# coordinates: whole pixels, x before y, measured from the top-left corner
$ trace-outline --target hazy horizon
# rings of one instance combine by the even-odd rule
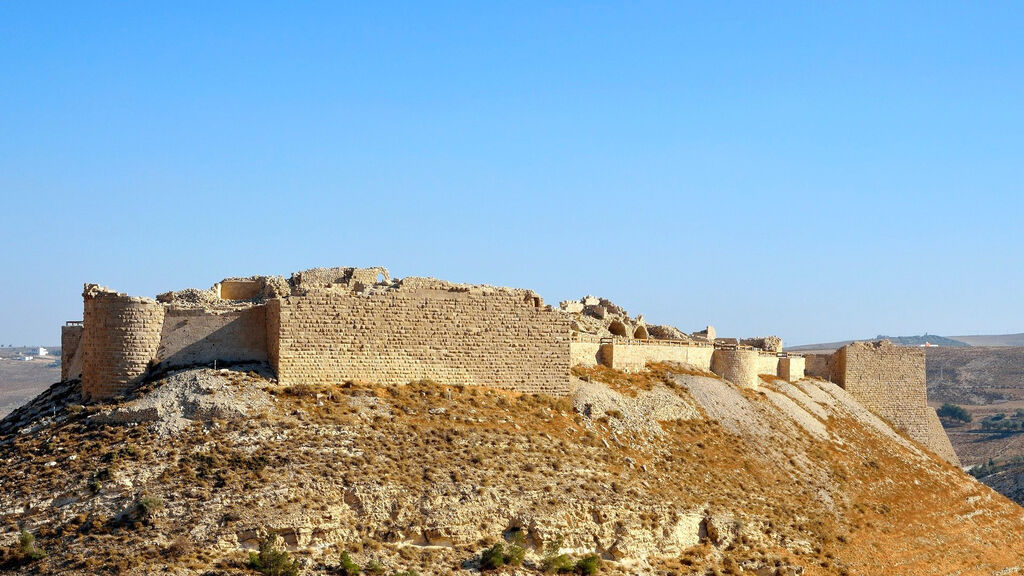
[[[55,344],[63,321],[81,319],[81,285],[92,281],[136,296],[211,285],[225,277],[288,273],[316,266],[387,266],[392,274],[532,288],[552,304],[589,293],[610,298],[631,313],[690,332],[712,323],[722,336],[780,335],[790,346],[893,334],[1010,334],[1024,331],[1022,237],[1024,164],[1024,23],[1012,6],[724,4],[687,6],[675,3],[586,4],[442,5],[277,6],[257,4],[7,4],[0,6],[0,221],[5,249],[0,254],[0,344]]]

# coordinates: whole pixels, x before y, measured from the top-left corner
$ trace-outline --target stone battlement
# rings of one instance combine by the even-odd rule
[[[163,293],[153,299],[126,295],[90,283],[84,287],[84,321],[62,327],[62,379],[81,378],[84,399],[97,400],[124,395],[150,374],[166,369],[257,361],[269,363],[281,384],[329,384],[358,380],[393,386],[424,378],[451,385],[483,385],[526,392],[564,396],[570,393],[572,366],[605,365],[621,371],[638,371],[655,362],[679,362],[714,373],[738,385],[757,389],[763,375],[794,381],[805,377],[805,358],[781,352],[782,340],[773,336],[742,340],[718,338],[713,327],[687,335],[672,326],[647,325],[642,316],[632,317],[610,301],[590,296],[552,308],[531,290],[455,283],[429,278],[393,279],[385,268],[317,268],[292,274],[290,278],[263,276],[225,279],[209,289]],[[806,373],[839,382],[864,404],[953,462],[955,457],[933,411],[925,403],[923,351],[887,345],[854,344],[827,358],[811,357],[806,361]]]

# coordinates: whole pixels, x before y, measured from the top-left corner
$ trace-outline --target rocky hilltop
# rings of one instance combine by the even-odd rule
[[[602,366],[575,369],[568,399],[481,387],[448,386],[425,380],[388,388],[357,380],[339,385],[279,385],[264,364],[221,369],[195,368],[155,376],[127,397],[83,406],[78,382],[60,383],[0,423],[0,459],[4,463],[0,539],[6,573],[57,574],[252,574],[248,554],[273,539],[303,574],[351,573],[350,560],[370,574],[471,574],[494,565],[494,543],[519,551],[502,570],[526,573],[577,569],[612,574],[1012,574],[1024,569],[1024,510],[898,433],[833,384],[808,378],[792,383],[765,376],[759,389],[741,388],[709,373],[679,364],[654,364],[639,374],[625,374]]]

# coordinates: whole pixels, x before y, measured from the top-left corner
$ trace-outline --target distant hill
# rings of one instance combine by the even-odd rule
[[[967,342],[954,338],[928,334],[917,336],[893,336],[879,335],[873,338],[864,340],[880,340],[887,339],[898,345],[905,346],[921,346],[927,343],[935,346],[948,347],[963,347],[973,345]],[[850,343],[855,340],[845,340],[836,342],[812,344],[790,347],[786,349],[792,351],[824,351],[835,350]],[[1006,338],[1003,336],[980,336],[974,338]],[[1024,339],[1022,339],[1020,346],[1024,346]]]
[[[960,341],[972,346],[1003,347],[1024,347],[1024,333],[1019,333],[1015,334],[993,335],[952,336],[949,338]]]

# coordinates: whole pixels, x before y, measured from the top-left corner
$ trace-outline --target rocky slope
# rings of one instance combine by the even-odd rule
[[[520,539],[527,550],[523,566],[506,571],[537,572],[544,547],[556,541],[569,556],[601,555],[605,574],[1011,574],[1024,569],[1024,510],[900,436],[835,386],[821,381],[767,382],[756,392],[681,366],[658,365],[642,375],[627,375],[601,368],[581,372],[573,398],[565,399],[421,382],[390,389],[359,382],[327,387],[280,387],[258,366],[218,371],[199,369],[167,375],[122,402],[81,407],[74,384],[59,385],[0,424],[0,459],[4,466],[0,506],[0,547],[6,550],[3,568],[14,574],[248,574],[246,555],[268,534],[278,534],[306,574],[334,573],[343,549],[358,563],[379,562],[385,572],[414,570],[421,574],[473,573],[480,569],[480,552],[501,538]],[[33,560],[17,553],[21,531],[31,533],[47,556]]]

